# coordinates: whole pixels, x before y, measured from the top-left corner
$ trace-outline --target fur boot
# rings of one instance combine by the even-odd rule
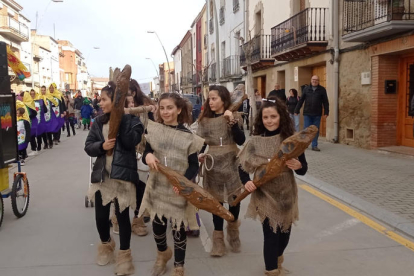
[[[116,217],[114,213],[111,217],[111,221],[113,229],[113,233],[119,235],[119,225]]]
[[[148,234],[147,227],[144,222],[144,220],[143,216],[139,218],[135,218],[134,216],[132,223],[132,232],[137,235],[140,236],[145,236]]]
[[[183,276],[185,275],[184,271],[184,267],[180,266],[174,267],[174,271],[173,269],[171,276]]]
[[[234,253],[238,253],[240,252],[241,242],[239,236],[239,228],[241,223],[240,220],[238,220],[234,222],[228,222],[227,231],[227,240],[231,248],[231,251]]]
[[[97,263],[97,264],[101,266],[107,265],[107,264],[111,263],[114,259],[115,241],[111,238],[112,239],[108,242],[104,243],[101,242],[98,246]]]
[[[115,267],[115,274],[118,275],[129,275],[134,274],[135,270],[134,266],[132,262],[131,249],[127,249],[129,250],[119,250]]]
[[[277,269],[270,271],[265,271],[265,275],[268,276],[284,276],[283,272],[281,270]]]
[[[282,255],[283,256],[279,256],[278,259],[278,269],[282,271],[283,273],[288,274],[290,273],[290,271],[284,268],[282,265],[284,261],[284,256]]]
[[[166,265],[168,261],[172,258],[172,250],[168,247],[167,246],[167,250],[163,252],[158,251],[157,254],[157,259],[154,265],[152,275],[154,276],[158,276],[163,275],[166,271]]]
[[[226,253],[226,249],[224,241],[224,235],[223,231],[214,231],[213,234],[213,244],[212,249],[210,253],[211,256],[217,257],[221,257],[225,255]]]

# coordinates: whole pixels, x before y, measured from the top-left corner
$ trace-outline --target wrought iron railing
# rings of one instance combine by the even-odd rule
[[[214,32],[214,22],[212,17],[209,21],[209,30],[210,34],[213,34]]]
[[[24,24],[18,21],[12,17],[8,15],[6,16],[1,16],[1,23],[0,28],[5,29],[11,29],[9,30],[16,34],[26,39],[30,38],[29,37],[29,28]]]
[[[210,66],[209,71],[209,80],[212,81],[216,81],[216,69],[217,71],[216,63],[212,63]]]
[[[327,40],[326,30],[327,18],[328,15],[327,8],[308,8],[276,26],[271,29],[272,39],[271,45],[272,51],[272,55],[285,51],[289,49],[308,42],[321,42]]]
[[[233,0],[233,12],[235,13],[240,9],[240,5],[239,0]]]
[[[271,59],[271,35],[257,35],[250,41],[249,41],[242,46],[240,46],[240,66],[246,66],[246,57],[247,59],[244,49],[244,47],[252,47],[251,63],[255,63],[261,60]],[[253,43],[250,46],[249,43]]]
[[[358,1],[344,0],[343,9],[343,35],[365,29],[381,23],[396,20],[414,20],[414,1],[410,0],[370,0]]]
[[[223,25],[225,22],[225,8],[223,5],[220,9],[219,15],[219,19],[220,25]]]
[[[240,62],[240,56],[238,55],[233,55],[223,59],[222,64],[222,72],[221,76],[222,78],[226,78],[230,77],[237,76],[241,75]]]

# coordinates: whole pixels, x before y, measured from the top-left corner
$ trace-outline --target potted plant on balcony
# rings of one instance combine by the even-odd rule
[[[404,15],[405,9],[404,4],[404,0],[391,0],[392,4],[392,20],[402,20],[402,19]]]

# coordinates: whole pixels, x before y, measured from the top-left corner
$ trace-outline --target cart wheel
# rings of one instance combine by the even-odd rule
[[[20,218],[24,216],[28,210],[30,197],[30,191],[28,179],[24,180],[23,175],[18,174],[20,175],[17,175],[13,183],[11,195],[11,200],[13,212],[14,213],[16,217]]]
[[[90,207],[93,208],[94,206],[94,204],[92,200],[90,202]]]
[[[89,200],[87,196],[85,196],[85,207],[88,208],[89,206]]]
[[[0,227],[1,227],[4,215],[4,204],[3,199],[1,193],[0,194]]]

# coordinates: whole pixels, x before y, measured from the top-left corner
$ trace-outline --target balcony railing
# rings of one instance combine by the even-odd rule
[[[219,19],[220,25],[223,25],[225,22],[225,8],[223,5],[220,9]]]
[[[18,21],[12,17],[7,15],[8,16],[1,16],[1,20],[0,29],[4,29],[9,30],[16,35],[21,38],[25,40],[29,39],[29,28],[24,24]]]
[[[240,76],[241,75],[240,62],[240,56],[236,55],[232,56],[230,56],[222,60],[222,72],[221,77],[223,78],[227,78],[231,77]]]
[[[311,42],[324,42],[327,40],[326,29],[327,8],[308,8],[276,26],[271,29],[272,39],[271,45],[272,51],[272,55],[274,55],[295,47],[299,45]]]
[[[214,32],[214,22],[212,17],[209,21],[209,30],[210,34],[213,34]]]
[[[345,35],[354,32],[360,31],[379,24],[396,20],[414,20],[414,1],[410,0],[375,0],[355,1],[345,0],[343,6],[343,34]]]
[[[233,0],[233,12],[235,13],[240,9],[240,5],[239,0]]]
[[[216,63],[212,63],[210,66],[209,71],[209,81],[211,82],[215,82],[216,80],[216,72],[217,68],[216,67]]]
[[[257,35],[250,41],[244,44],[244,46],[249,47],[249,43],[252,43],[251,48],[252,46],[252,53],[251,60],[252,64],[255,63],[259,62],[262,60],[270,60],[271,58],[271,35]],[[246,66],[246,55],[244,51],[243,46],[240,46],[240,66]]]

